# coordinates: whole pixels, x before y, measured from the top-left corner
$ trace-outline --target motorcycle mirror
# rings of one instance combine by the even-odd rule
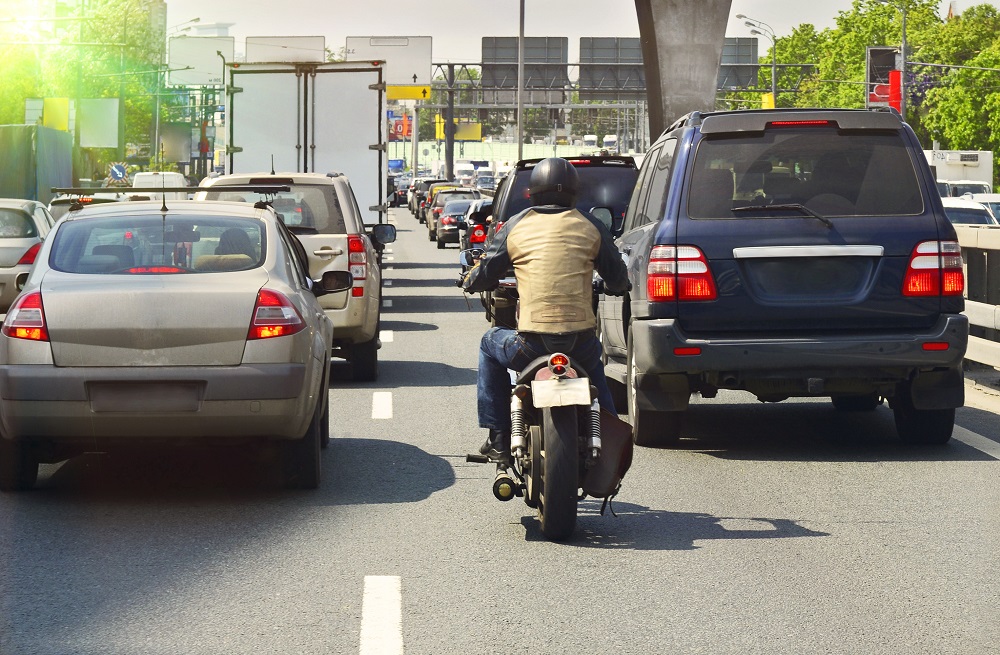
[[[461,265],[467,267],[471,267],[475,265],[477,260],[481,258],[485,251],[479,248],[474,248],[461,251],[459,255],[459,260]]]
[[[613,213],[611,209],[607,207],[592,207],[589,212],[602,223],[610,232],[613,228]]]

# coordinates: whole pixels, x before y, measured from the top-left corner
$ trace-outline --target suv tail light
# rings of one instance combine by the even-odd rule
[[[40,242],[33,245],[25,252],[17,263],[17,265],[29,265],[33,264],[38,253],[41,247],[41,242]]]
[[[682,301],[691,301],[714,300],[717,296],[714,280],[703,253],[695,246],[661,246],[652,247],[647,268],[647,297],[652,302],[657,302],[677,300]]]
[[[946,296],[958,296],[964,293],[964,280],[963,265],[960,244],[955,241],[925,241],[917,244],[912,253],[903,283],[902,294],[907,297]]]
[[[287,298],[279,292],[267,289],[261,289],[258,294],[248,335],[248,340],[263,339],[291,335],[305,329],[305,324],[299,313]]]
[[[486,242],[487,232],[485,227],[481,225],[475,225],[472,229],[469,236],[469,242],[473,244]]]
[[[432,211],[435,216],[436,217],[441,215],[443,210],[443,207],[434,207]]]
[[[20,297],[14,304],[8,312],[2,326],[2,334],[9,337],[23,339],[41,341],[49,341],[45,319],[41,294],[36,290]]]
[[[354,280],[354,284],[351,290],[352,297],[362,297],[364,293],[364,285],[367,274],[367,257],[365,243],[364,239],[359,236],[348,236],[349,268]]]

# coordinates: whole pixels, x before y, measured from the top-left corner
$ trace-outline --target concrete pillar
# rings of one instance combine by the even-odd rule
[[[691,111],[709,111],[715,109],[715,102],[718,72],[732,0],[635,0],[643,53],[649,109],[650,139],[654,140],[677,118]]]

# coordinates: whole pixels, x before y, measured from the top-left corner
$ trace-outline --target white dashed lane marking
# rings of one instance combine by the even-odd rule
[[[389,343],[393,342],[394,335],[392,330],[381,330],[379,334],[380,341],[384,344],[385,343]]]
[[[360,640],[360,655],[403,655],[401,608],[401,579],[397,576],[365,576],[364,585]]]
[[[1000,444],[985,437],[956,425],[953,430],[953,439],[957,440],[1000,461]]]
[[[371,419],[391,419],[393,414],[392,407],[392,392],[373,392],[372,403],[372,410]]]

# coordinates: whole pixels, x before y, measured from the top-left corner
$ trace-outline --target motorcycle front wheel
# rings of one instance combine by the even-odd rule
[[[558,541],[568,539],[575,529],[579,483],[578,477],[579,465],[577,410],[575,406],[545,408],[541,409],[542,419],[541,431],[542,443],[542,485],[538,512],[543,535],[549,540]]]

